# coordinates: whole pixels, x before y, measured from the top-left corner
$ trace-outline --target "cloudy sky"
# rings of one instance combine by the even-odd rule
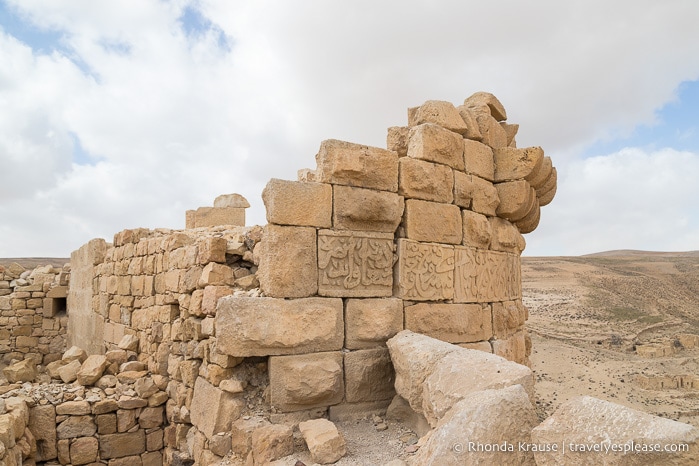
[[[253,1],[211,0],[0,0],[0,257],[65,256],[93,237],[110,238],[123,228],[150,227],[184,228],[184,211],[211,204],[219,193],[239,192],[249,199],[248,224],[265,222],[260,194],[268,178],[296,179],[296,169],[315,166],[314,156],[322,140],[332,138],[385,147],[386,127],[407,124],[406,109],[428,100],[446,100],[458,104],[475,91],[493,92],[505,105],[510,123],[519,123],[518,146],[542,146],[559,170],[559,190],[554,202],[543,209],[540,227],[527,236],[529,255],[575,255],[614,249],[699,250],[699,3],[695,0],[556,0],[444,1],[432,0],[374,1],[301,0]]]

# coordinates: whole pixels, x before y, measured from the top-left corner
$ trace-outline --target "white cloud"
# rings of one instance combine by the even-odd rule
[[[125,227],[182,227],[185,209],[210,204],[219,193],[240,192],[251,200],[250,221],[264,223],[264,211],[259,194],[270,177],[293,178],[297,169],[314,166],[314,154],[323,139],[335,138],[384,146],[386,127],[406,123],[406,108],[432,98],[458,102],[479,89],[493,92],[506,104],[511,122],[520,123],[519,146],[542,145],[564,173],[573,166],[576,151],[597,139],[654,119],[654,111],[670,99],[681,81],[699,78],[699,63],[694,58],[699,31],[691,22],[699,8],[694,0],[669,2],[642,1],[434,2],[246,1],[202,0],[106,2],[15,0],[7,2],[36,26],[62,31],[62,47],[68,54],[39,55],[6,35],[0,35],[0,98],[4,113],[0,118],[0,215],[11,227],[0,228],[0,255],[64,255],[96,234],[107,236]],[[187,36],[178,22],[186,7],[197,8],[228,37],[230,48],[219,44],[219,29]],[[546,220],[578,200],[562,194],[543,213],[543,226],[529,237],[547,239]],[[75,164],[73,134],[92,158],[92,165]],[[53,227],[49,235],[41,228],[49,219]]]

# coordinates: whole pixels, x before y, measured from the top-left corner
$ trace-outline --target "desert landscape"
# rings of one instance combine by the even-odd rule
[[[665,253],[634,251],[612,251],[577,257],[523,257],[522,269],[524,301],[530,312],[527,324],[533,343],[531,362],[536,375],[537,407],[542,418],[552,413],[561,402],[578,395],[590,395],[664,417],[699,426],[699,412],[696,401],[699,394],[699,386],[690,382],[695,377],[699,377],[697,359],[699,350],[680,335],[699,334],[699,252]],[[658,348],[665,351],[649,351]]]

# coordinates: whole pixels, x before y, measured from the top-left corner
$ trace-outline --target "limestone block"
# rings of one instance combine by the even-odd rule
[[[114,458],[120,458],[129,456],[138,455],[145,452],[145,431],[140,429],[134,432],[101,435],[99,441],[99,455],[102,460]]]
[[[188,226],[188,228],[193,228],[210,227],[224,225],[245,226],[245,208],[231,207],[200,207],[194,211],[193,217],[193,226]]]
[[[398,239],[398,259],[395,269],[394,286],[397,297],[417,301],[442,300],[452,299],[454,293],[454,247],[438,244],[427,244],[405,239]]]
[[[38,404],[30,408],[30,414],[28,427],[36,439],[37,448],[36,461],[46,461],[57,457],[56,440],[56,416],[54,407],[51,405],[40,405]]]
[[[418,107],[413,108],[408,110],[409,119],[408,123],[410,127],[416,126],[425,123],[432,123],[454,132],[462,135],[466,133],[468,128],[455,107],[452,103],[444,101],[430,100]]]
[[[490,341],[479,341],[481,342],[466,343],[462,343],[458,345],[463,348],[481,351],[488,353],[492,353],[492,347]]]
[[[269,424],[269,421],[260,417],[247,417],[247,416],[233,422],[231,428],[231,449],[237,454],[242,457],[246,457],[252,448],[252,433],[258,428]]]
[[[471,204],[476,186],[474,184],[473,177],[472,175],[463,173],[459,171],[454,171],[454,191],[453,200],[454,204],[467,209],[471,208]]]
[[[37,375],[36,363],[33,359],[28,358],[6,367],[2,369],[3,374],[9,383],[26,382],[33,382]]]
[[[464,150],[463,138],[458,134],[431,123],[425,123],[411,128],[409,134],[409,139],[407,156],[419,159],[442,164],[458,170],[464,170],[464,160],[463,156]]]
[[[532,430],[532,441],[538,444],[565,444],[565,450],[535,452],[536,464],[544,466],[566,464],[592,464],[596,459],[603,458],[606,465],[627,465],[631,466],[652,465],[695,465],[699,456],[699,429],[690,425],[644,413],[624,406],[587,396],[574,398],[561,404],[554,414]],[[603,450],[580,451],[583,445]],[[657,444],[661,451],[647,451]],[[668,451],[663,450],[668,445]]]
[[[67,350],[63,353],[62,358],[63,361],[70,362],[77,359],[81,363],[85,361],[87,357],[87,353],[82,349],[76,346],[72,346]]]
[[[510,252],[516,254],[520,254],[525,249],[526,243],[524,238],[515,225],[505,219],[497,217],[492,217],[488,219],[491,224],[492,237],[491,242],[491,249],[497,251]]]
[[[555,196],[557,189],[557,171],[555,167],[553,167],[551,173],[547,179],[541,187],[536,189],[539,202],[540,206],[544,206],[549,204]]]
[[[542,165],[544,157],[543,150],[539,147],[522,148],[522,149],[506,147],[500,147],[493,150],[495,166],[495,182],[509,181],[534,177],[538,172]]]
[[[521,269],[520,260],[518,255],[499,252],[482,250],[469,247],[455,247],[454,296],[454,301],[458,303],[472,303],[477,302],[484,303],[517,299],[521,298]]]
[[[216,308],[218,301],[221,297],[230,295],[233,293],[233,289],[229,286],[210,286],[205,287],[203,291],[201,305],[201,315],[215,316],[216,312]]]
[[[297,170],[297,179],[298,181],[307,182],[317,182],[316,171],[307,168],[303,168],[305,169],[301,169]]]
[[[423,393],[423,384],[426,378],[432,373],[436,362],[453,352],[459,350],[457,346],[423,335],[404,330],[389,340],[387,344],[396,375],[395,382],[396,392],[404,398],[416,412],[422,413]]]
[[[15,430],[15,423],[13,418],[8,414],[2,414],[0,417],[0,444],[4,444],[6,448],[11,448],[15,446],[17,436]]]
[[[486,305],[476,304],[452,304],[430,303],[421,303],[405,307],[405,321],[406,329],[451,343],[463,343],[480,341],[489,339],[492,335],[492,323],[490,307]]]
[[[313,352],[338,350],[342,348],[344,337],[343,309],[342,300],[338,298],[310,298],[291,300],[269,298],[229,297],[220,299],[216,319],[217,352],[239,357],[296,354]]]
[[[549,178],[553,169],[551,157],[544,156],[541,164],[538,170],[532,172],[529,176],[525,178],[530,184],[533,188],[537,189],[541,188],[544,184]]]
[[[216,197],[214,201],[214,207],[224,207],[245,208],[249,208],[250,205],[246,198],[239,194],[235,193],[229,194],[222,194]]]
[[[388,350],[384,348],[372,348],[345,353],[344,361],[345,383],[345,401],[352,403],[385,400],[391,400],[396,393],[393,387],[394,379],[394,372]]]
[[[516,142],[515,138],[518,132],[519,128],[519,124],[508,124],[501,120],[500,124],[507,136],[507,147],[516,147]]]
[[[294,450],[293,431],[291,426],[281,424],[279,425],[268,425],[257,428],[252,434],[252,447],[254,464],[264,465],[281,458],[293,454]]]
[[[96,431],[96,425],[94,424],[92,416],[88,415],[82,416],[70,416],[62,422],[56,427],[57,437],[59,439],[64,439],[91,436],[94,435]]]
[[[316,228],[266,225],[263,239],[259,244],[259,250],[260,263],[256,275],[260,283],[260,288],[267,296],[276,297],[299,298],[313,295],[317,292],[318,280],[316,244]]]
[[[468,139],[464,139],[464,150],[465,172],[474,175],[492,182],[494,179],[494,162],[493,149],[487,145],[480,142]]]
[[[212,385],[203,378],[198,376],[195,385],[190,410],[191,421],[209,440],[215,433],[229,431],[232,422],[239,418],[244,406],[244,400],[241,398],[236,398],[233,394],[224,391]]]
[[[57,369],[57,372],[61,380],[65,383],[69,383],[75,381],[77,378],[77,374],[81,367],[80,361],[76,359],[65,365]]]
[[[92,463],[97,459],[98,449],[98,440],[93,437],[84,437],[76,439],[71,443],[69,452],[72,465],[82,465]]]
[[[105,355],[90,355],[82,365],[77,374],[77,382],[81,385],[86,386],[93,385],[103,374],[108,365]]]
[[[56,415],[82,415],[91,414],[91,410],[90,403],[86,401],[82,400],[83,401],[70,401],[64,402],[56,406]]]
[[[289,356],[274,356],[269,359],[270,397],[271,405],[285,412],[291,412],[336,404],[342,401],[344,393],[343,370],[343,358],[341,352],[327,352]]]
[[[393,281],[393,235],[389,233],[383,233],[348,231],[320,230],[318,234],[318,294],[322,296],[345,297],[372,297],[391,296]]]
[[[496,212],[499,217],[515,222],[524,218],[532,209],[536,200],[536,193],[526,180],[518,180],[514,181],[505,182],[494,184],[498,192],[499,203]]]
[[[403,197],[391,192],[383,192],[367,189],[337,185],[333,187],[333,224],[335,229],[368,231],[393,233],[400,222],[404,207]]]
[[[505,339],[514,334],[526,322],[527,314],[526,309],[520,300],[512,300],[514,301],[496,302],[492,303],[493,336],[498,339]]]
[[[399,157],[403,157],[407,156],[409,127],[389,127],[387,133],[387,149],[397,153]]]
[[[271,179],[267,184],[262,193],[262,198],[266,208],[267,221],[274,224],[328,228],[332,227],[332,186],[328,184],[318,183],[288,181],[277,179]]]
[[[514,222],[516,226],[520,233],[525,234],[529,233],[535,230],[539,224],[540,218],[540,207],[538,199],[534,195],[534,205],[530,211],[525,217],[518,221]]]
[[[461,211],[457,205],[432,202],[412,199],[406,200],[404,221],[405,232],[408,239],[427,242],[454,244],[461,244],[463,235]]]
[[[515,385],[506,388],[480,391],[470,394],[457,403],[441,421],[415,456],[415,463],[424,466],[491,465],[516,466],[534,466],[540,464],[534,460],[534,453],[519,446],[531,444],[531,430],[538,422],[536,413],[522,387]],[[586,463],[556,463],[560,464],[588,464]],[[500,448],[494,448],[497,444]]]
[[[414,432],[420,437],[422,437],[430,431],[431,427],[423,415],[412,409],[407,401],[399,395],[396,395],[391,402],[386,411],[385,418],[388,420],[396,421],[404,425]]]
[[[347,299],[345,310],[345,347],[349,349],[359,349],[380,346],[384,345],[387,340],[403,329],[403,303],[401,299],[392,298],[384,299]]]
[[[464,105],[456,107],[459,114],[464,121],[467,127],[467,130],[463,137],[466,139],[480,141],[482,140],[482,136],[475,113],[468,107]]]
[[[346,445],[343,436],[338,430],[334,423],[326,419],[315,419],[299,423],[299,429],[310,452],[312,460],[316,463],[323,464],[328,464],[335,463],[346,454]]]
[[[524,331],[521,330],[504,339],[496,339],[492,341],[493,353],[504,358],[519,364],[527,364],[528,356],[526,348],[525,336]]]
[[[210,285],[219,286],[230,286],[234,284],[235,280],[232,268],[226,265],[213,262],[209,262],[203,269],[197,285],[200,289]],[[187,292],[187,290],[180,289],[181,292]]]
[[[454,178],[453,169],[447,166],[433,163],[409,157],[404,157],[399,160],[399,184],[398,193],[402,195],[407,199],[421,199],[431,201],[446,203],[451,203],[453,200],[453,192]]]
[[[506,111],[502,104],[493,94],[485,92],[476,92],[464,100],[464,106],[471,107],[487,106],[492,117],[499,121],[503,121],[507,119]]]
[[[225,263],[226,259],[227,239],[220,237],[206,237],[198,242],[197,255],[197,264],[204,265],[210,262]]]
[[[462,244],[476,248],[487,249],[490,247],[492,233],[490,223],[486,216],[469,210],[463,210],[462,213],[463,237]]]
[[[489,216],[495,216],[499,201],[497,190],[491,182],[476,176],[471,176],[471,191],[470,195],[471,199],[471,204],[470,209],[476,212]],[[468,189],[468,184],[466,184],[464,189]]]
[[[494,117],[486,110],[484,108],[472,107],[471,109],[475,117],[478,124],[480,133],[482,137],[481,141],[494,149],[508,146],[508,137],[506,132]]]
[[[398,154],[388,150],[336,140],[327,140],[322,142],[316,158],[317,166],[316,174],[318,182],[375,189],[385,191],[396,192],[398,187]]]

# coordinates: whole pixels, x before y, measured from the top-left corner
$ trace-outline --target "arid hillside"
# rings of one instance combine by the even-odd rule
[[[563,401],[573,396],[588,394],[646,411],[699,426],[699,408],[696,402],[699,397],[699,349],[692,334],[699,335],[699,252],[661,253],[634,251],[614,251],[578,257],[523,257],[524,301],[530,311],[528,326],[533,342],[532,364],[536,372],[540,414],[549,414]]]

